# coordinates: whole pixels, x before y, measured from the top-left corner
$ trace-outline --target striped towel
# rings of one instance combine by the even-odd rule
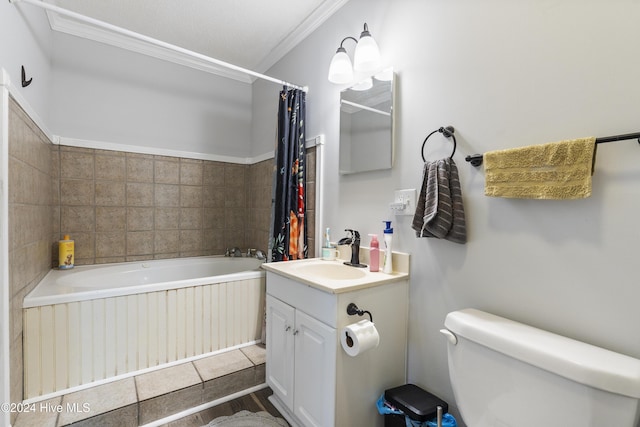
[[[423,180],[421,190],[413,220],[412,227],[416,232],[416,237],[433,237],[443,239],[462,244],[466,243],[466,224],[460,183],[456,164],[450,157],[436,161],[425,163],[423,171]]]

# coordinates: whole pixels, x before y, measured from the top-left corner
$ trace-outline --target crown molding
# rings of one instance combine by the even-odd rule
[[[102,43],[149,56],[202,71],[228,78],[245,83],[251,83],[252,79],[247,75],[243,73],[235,71],[173,51],[156,46],[148,44],[142,41],[129,38],[123,35],[113,33],[100,28],[93,27],[85,23],[75,21],[47,10],[46,12],[52,29],[56,31]]]
[[[309,35],[314,31],[331,16],[346,4],[350,0],[325,0],[322,4],[315,9],[313,13],[303,21],[273,49],[264,57],[257,67],[260,72],[264,72],[270,68]]]
[[[80,22],[47,10],[46,12],[51,28],[56,31],[117,47],[149,56],[245,83],[252,83],[257,78],[218,65],[157,46],[150,45],[141,40],[137,40]],[[262,73],[269,69],[345,4],[349,0],[326,0],[318,7],[272,50],[261,60],[254,71]]]

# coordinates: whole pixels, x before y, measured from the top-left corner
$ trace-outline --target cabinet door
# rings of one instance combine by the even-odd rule
[[[311,427],[331,427],[335,425],[335,417],[336,357],[337,341],[336,330],[298,310],[296,314],[295,337],[295,371],[294,378],[295,400],[294,414],[302,421],[303,425]]]
[[[267,294],[266,301],[267,318],[266,339],[266,381],[273,391],[287,407],[293,409],[293,395],[294,385],[293,381],[294,367],[294,336],[295,308]]]

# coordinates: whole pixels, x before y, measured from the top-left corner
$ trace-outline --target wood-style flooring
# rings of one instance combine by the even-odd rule
[[[172,422],[166,425],[166,427],[200,427],[204,426],[217,417],[231,415],[242,410],[247,410],[253,412],[265,411],[276,417],[283,418],[276,408],[268,401],[268,397],[273,393],[269,387],[263,389],[197,413]]]

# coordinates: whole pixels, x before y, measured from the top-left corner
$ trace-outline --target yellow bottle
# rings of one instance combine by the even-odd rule
[[[74,267],[74,241],[70,239],[70,235],[64,235],[63,240],[59,240],[59,269],[70,269]]]

